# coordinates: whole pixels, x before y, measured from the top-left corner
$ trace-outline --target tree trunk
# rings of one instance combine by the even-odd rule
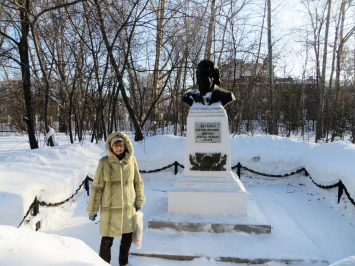
[[[69,102],[68,119],[70,140],[72,144],[74,143],[72,131],[72,123],[71,118],[73,107],[73,96],[76,84],[76,83],[75,79],[72,86],[72,90],[70,94],[69,95]]]
[[[336,93],[334,101],[333,121],[332,125],[333,129],[333,133],[330,141],[334,141],[335,138],[338,134],[337,129],[338,115],[338,111],[340,87],[340,77],[341,67],[343,48],[344,43],[343,36],[344,32],[345,10],[345,4],[346,0],[343,0],[342,2],[340,14],[341,21],[340,19],[339,38],[339,44],[336,55],[336,66],[335,70],[336,74],[335,81],[335,93]]]
[[[270,134],[272,135],[276,135],[278,134],[276,126],[275,96],[273,75],[273,62],[272,41],[272,33],[271,12],[271,0],[268,0],[268,61],[269,79],[269,83],[271,102],[271,117]]]
[[[27,118],[23,118],[27,125],[27,130],[31,149],[35,149],[38,148],[38,143],[35,137],[35,126],[33,110],[32,103],[32,99],[31,84],[30,75],[29,52],[28,40],[29,30],[29,21],[26,15],[26,10],[23,8],[20,9],[21,27],[21,38],[18,44],[21,65],[22,81],[23,85],[24,97],[26,110],[26,114]],[[30,7],[29,6],[29,0],[26,0],[26,8]]]
[[[174,89],[173,93],[175,93],[174,112],[174,133],[175,137],[177,135],[177,131],[179,114],[179,108],[178,110],[179,101],[181,101],[180,89],[181,85],[181,80],[183,65],[184,62],[182,61],[177,71],[177,74],[175,82]],[[187,48],[187,45],[186,46]]]
[[[98,14],[99,25],[101,33],[102,33],[105,44],[110,60],[111,64],[113,68],[119,85],[118,85],[121,92],[122,97],[127,109],[129,115],[134,125],[135,129],[135,141],[140,141],[144,139],[142,131],[130,103],[123,84],[123,70],[121,74],[119,68],[119,67],[113,54],[113,45],[110,45],[109,41],[107,36],[103,18],[102,15],[100,3],[99,4],[98,0],[94,0],[95,4]],[[130,48],[126,48],[128,49],[127,53],[128,55],[129,49]],[[132,30],[133,32],[134,28],[134,26]],[[127,57],[125,60],[126,61]]]
[[[31,24],[31,28],[33,40],[35,47],[36,52],[41,71],[42,72],[43,78],[45,85],[44,105],[43,115],[43,119],[45,124],[45,128],[48,129],[48,106],[49,94],[50,86],[47,73],[45,70],[44,65],[41,54],[40,55],[40,50],[37,38],[36,32],[35,25]]]
[[[213,30],[214,32],[215,18],[215,0],[211,0],[211,13],[209,22],[208,31],[207,35],[205,52],[204,57],[206,59],[211,59],[212,40]]]
[[[322,69],[321,80],[320,85],[319,106],[317,114],[317,129],[316,134],[317,132],[316,141],[317,141],[322,137],[324,136],[324,128],[325,130],[323,118],[324,102],[324,96],[326,84],[325,85],[326,76],[327,56],[328,38],[329,32],[330,16],[331,6],[332,0],[328,0],[328,8],[326,22],[325,36],[324,47],[323,56]]]
[[[157,97],[158,92],[161,85],[160,78],[160,63],[162,47],[163,37],[164,22],[165,16],[165,10],[166,0],[159,0],[159,2],[158,9],[155,11],[156,15],[157,23],[156,44],[156,53],[154,69],[153,83],[153,87],[152,100],[154,101]],[[151,113],[151,120],[153,121],[157,120],[156,115],[155,107],[153,107],[153,109]],[[155,133],[156,127],[154,123],[154,135]]]
[[[119,91],[117,87],[117,84],[115,83],[112,94],[113,94],[112,108],[111,115],[110,127],[109,128],[108,134],[111,134],[113,132],[113,128],[116,115],[116,110],[117,102]]]
[[[332,125],[334,117],[333,116],[333,110],[331,110],[332,98],[332,90],[333,76],[335,68],[336,56],[337,47],[338,39],[338,33],[340,25],[341,12],[339,12],[338,24],[337,25],[335,30],[335,34],[333,48],[332,54],[333,54],[332,58],[332,62],[330,75],[329,80],[329,87],[328,92],[329,96],[328,99],[328,103],[326,106],[326,126],[327,134],[333,130]]]
[[[82,113],[80,123],[80,137],[79,141],[82,141],[84,138],[83,133],[84,135],[84,123],[85,117],[87,106],[87,98],[89,83],[87,83],[86,87],[84,100]]]

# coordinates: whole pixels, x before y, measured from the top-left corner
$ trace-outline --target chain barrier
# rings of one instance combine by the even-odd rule
[[[237,168],[237,173],[240,179],[241,174],[240,173],[240,169],[243,169],[255,174],[262,175],[260,176],[275,177],[287,177],[293,175],[294,175],[303,171],[305,172],[305,176],[309,176],[312,182],[317,186],[323,189],[330,189],[338,187],[338,204],[340,203],[341,197],[344,191],[347,196],[352,204],[355,206],[355,202],[348,192],[344,184],[340,181],[337,183],[332,185],[324,186],[316,183],[308,173],[306,169],[304,168],[303,168],[291,173],[282,175],[273,175],[261,173],[248,168],[243,166],[239,163],[235,166],[231,168],[233,169]]]
[[[351,197],[346,188],[342,183],[342,188],[347,196],[351,203],[355,206],[355,200]],[[341,197],[341,194],[340,195]]]
[[[26,213],[19,226],[18,225],[18,229],[23,223],[32,210],[32,215],[35,216],[39,213],[39,204],[40,206],[49,207],[57,207],[67,202],[75,196],[79,191],[82,187],[83,185],[87,192],[88,197],[89,195],[89,181],[93,182],[93,179],[88,176],[84,179],[84,180],[79,186],[75,193],[65,200],[55,203],[47,203],[43,201],[38,201],[36,196],[34,200],[29,207],[27,212]],[[36,232],[40,228],[40,224],[39,221],[36,225]]]
[[[161,171],[171,167],[176,164],[174,163],[173,163],[169,165],[159,169],[144,171],[146,170],[139,170],[140,173],[152,173]]]
[[[87,192],[88,197],[89,195],[89,181],[93,183],[93,179],[88,176],[84,179],[84,180],[79,186],[75,193],[73,194],[68,198],[60,202],[52,203],[47,203],[43,201],[38,201],[36,197],[29,207],[27,211],[18,228],[21,226],[32,210],[32,215],[35,216],[39,213],[39,206],[46,207],[57,207],[67,202],[75,196],[79,191],[82,188],[83,184],[85,189]],[[140,173],[151,173],[158,172],[164,170],[173,166],[175,166],[175,175],[177,174],[179,165],[182,169],[183,168],[185,167],[176,161],[175,162],[169,165],[159,169],[145,171],[140,169]],[[37,232],[40,227],[40,222],[37,222],[36,226],[36,230]]]
[[[240,170],[242,169],[258,175],[269,177],[275,177],[279,178],[288,177],[293,175],[298,174],[304,171],[305,176],[309,176],[313,183],[317,186],[324,189],[329,189],[333,188],[338,187],[338,204],[344,191],[347,196],[352,204],[355,205],[355,202],[351,197],[346,188],[341,181],[333,185],[327,186],[323,186],[319,184],[316,183],[309,174],[305,168],[302,168],[296,171],[289,173],[281,175],[275,175],[262,173],[248,168],[239,163],[231,168],[233,171],[236,167],[237,169],[237,173],[240,179],[241,175]],[[177,168],[178,166],[184,169],[185,167],[176,161],[175,162],[165,167],[159,169],[147,171],[140,170],[140,173],[149,173],[158,172],[166,169],[170,167],[175,166],[175,176],[177,173]]]
[[[57,207],[67,202],[75,196],[79,191],[82,188],[83,184],[85,189],[87,192],[88,197],[89,195],[89,181],[93,182],[93,179],[88,176],[84,179],[84,180],[79,186],[75,193],[73,194],[68,198],[60,202],[52,203],[47,203],[43,201],[38,201],[36,197],[29,207],[27,211],[18,228],[21,226],[32,210],[32,215],[35,216],[39,213],[39,206],[46,207]],[[175,162],[169,165],[162,168],[148,171],[140,170],[140,173],[151,173],[158,172],[164,170],[173,166],[175,166],[175,175],[176,175],[178,171],[177,167],[179,166],[183,168],[185,167],[176,161]],[[36,231],[40,228],[40,224],[39,221],[36,225]]]
[[[84,179],[84,180],[79,186],[75,193],[73,194],[68,198],[60,202],[54,203],[47,203],[43,201],[38,201],[36,197],[29,207],[27,211],[18,228],[21,226],[32,210],[32,215],[35,216],[39,213],[39,206],[46,207],[57,207],[67,202],[75,196],[79,191],[82,188],[83,184],[85,189],[87,192],[88,197],[89,195],[89,181],[93,182],[93,179],[88,176]],[[179,166],[183,168],[185,167],[176,161],[175,162],[169,165],[159,169],[151,170],[148,171],[140,170],[140,173],[151,173],[158,172],[164,170],[173,166],[175,166],[175,176],[178,172],[177,167]],[[36,225],[36,232],[40,228],[40,224],[39,221]]]
[[[182,165],[177,162],[175,162],[177,165],[184,169],[185,168],[184,165]]]
[[[346,195],[347,195],[351,203],[355,206],[355,202],[348,192],[342,181],[332,185],[326,186],[321,185],[316,183],[308,173],[306,169],[304,168],[297,170],[297,171],[282,175],[276,175],[261,173],[248,168],[239,163],[231,168],[233,171],[237,167],[237,173],[240,179],[241,175],[240,170],[242,169],[258,175],[269,177],[279,177],[279,178],[291,176],[300,173],[304,170],[305,176],[309,176],[312,182],[317,186],[324,189],[330,189],[338,187],[338,204],[344,191]],[[39,206],[50,207],[56,207],[61,205],[67,202],[75,196],[79,191],[82,188],[83,184],[88,196],[89,196],[89,182],[93,182],[93,179],[91,177],[87,176],[83,182],[79,186],[75,193],[65,200],[55,203],[47,203],[43,201],[38,201],[36,196],[29,208],[20,224],[18,228],[20,227],[32,210],[33,212],[32,216],[36,216],[39,212]],[[176,161],[168,166],[163,167],[159,169],[144,171],[146,170],[139,170],[140,173],[152,173],[161,171],[171,167],[175,165],[175,172],[174,170],[175,176],[178,172],[178,166],[184,169],[184,165],[181,164]],[[36,227],[36,232],[40,227],[40,222],[37,222]]]
[[[303,171],[305,171],[305,168],[300,169],[294,172],[292,172],[288,174],[280,175],[276,175],[261,173],[248,168],[238,164],[239,165],[237,165],[231,168],[234,169],[237,167],[239,167],[252,173],[264,176],[271,177],[286,177],[297,174]]]
[[[178,172],[178,166],[181,166],[179,167],[184,168],[184,166],[179,163],[176,160],[175,162],[169,165],[159,169],[144,171],[146,170],[139,170],[140,173],[151,173],[158,172],[164,170],[173,166],[175,167],[174,174],[175,172],[175,176]]]
[[[326,186],[321,185],[316,183],[312,178],[313,177],[310,177],[312,182],[317,186],[324,189],[329,189],[333,188],[338,187],[338,204],[340,203],[341,197],[344,191],[347,196],[352,204],[355,205],[355,202],[353,198],[351,197],[342,181],[340,181],[337,183],[332,185]]]
[[[340,186],[340,182],[342,185],[342,183],[340,180],[339,182],[332,185],[327,186],[321,185],[317,183],[313,180],[311,176],[310,177],[311,181],[317,186],[323,189],[330,189]]]
[[[79,191],[84,184],[86,189],[88,186],[86,184],[89,181],[93,181],[93,179],[87,176],[84,181],[80,184],[77,190],[76,190],[74,194],[73,194],[68,198],[67,199],[60,202],[54,203],[47,203],[43,201],[38,201],[38,202],[40,206],[49,207],[57,207],[67,202],[75,196]],[[89,196],[89,192],[87,189],[88,194]]]

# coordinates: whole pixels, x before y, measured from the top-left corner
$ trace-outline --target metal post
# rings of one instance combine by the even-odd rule
[[[89,195],[89,191],[90,189],[89,184],[89,180],[88,176],[87,176],[84,183],[84,187],[87,192],[88,197]]]
[[[238,166],[237,170],[237,174],[239,178],[240,180],[241,178],[241,173],[240,175],[241,170],[240,172],[241,168],[241,165],[239,161],[237,168]]]
[[[36,195],[34,202],[35,200],[35,204],[33,208],[32,215],[35,216],[39,213],[39,203],[37,199],[37,197]]]
[[[309,174],[305,168],[304,170],[304,174],[305,176],[309,176]]]
[[[37,232],[40,228],[40,222],[39,220],[36,224],[36,230]]]
[[[338,205],[340,202],[340,200],[343,193],[344,187],[343,183],[340,181],[338,187]]]
[[[175,166],[175,171],[174,169],[175,176],[178,172],[178,163],[176,160],[174,164]]]

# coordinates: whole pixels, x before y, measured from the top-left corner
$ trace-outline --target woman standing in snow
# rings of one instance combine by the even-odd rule
[[[101,258],[110,264],[111,256],[111,248],[114,237],[122,237],[120,246],[119,261],[119,266],[132,266],[128,262],[128,257],[130,248],[132,241],[132,234],[135,230],[137,226],[137,221],[136,212],[140,210],[145,201],[143,182],[141,178],[136,160],[133,154],[133,146],[128,136],[121,132],[117,132],[110,135],[106,141],[106,148],[108,155],[100,159],[96,172],[88,204],[87,210],[90,220],[94,221],[101,204],[100,215],[100,233],[102,237],[99,254]]]

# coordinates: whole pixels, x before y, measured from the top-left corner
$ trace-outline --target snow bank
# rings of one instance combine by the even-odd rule
[[[19,152],[6,157],[0,157],[1,162],[0,169],[0,224],[18,226],[35,196],[42,201],[53,203],[63,201],[72,195],[83,181],[87,174],[94,175],[98,161],[102,157],[106,155],[104,142],[93,144],[88,142],[83,144],[69,144]],[[355,198],[355,146],[349,142],[338,142],[320,145],[274,136],[257,136],[253,137],[230,138],[232,162],[232,167],[240,163],[244,166],[261,173],[281,175],[289,173],[305,167],[315,181],[322,185],[332,185],[341,180],[352,197]],[[152,137],[140,142],[133,142],[136,156],[140,170],[155,170],[166,166],[176,161],[184,165],[185,148],[186,142],[185,138],[171,135],[160,135]],[[9,202],[16,203],[17,208],[12,208]]]
[[[184,163],[185,152],[186,138],[172,135],[160,135],[147,138],[146,140],[139,142],[132,142],[134,147],[134,153],[138,163],[139,169],[147,171],[161,168],[171,164],[176,161],[183,165]]]
[[[0,226],[0,265],[76,265],[108,265],[98,257],[96,253],[79,240],[20,229],[4,225],[18,226],[36,194],[40,200],[53,203],[61,201],[72,195],[84,179],[87,174],[94,175],[98,160],[106,154],[103,141],[97,144],[87,143],[81,144],[67,144],[54,147],[46,147],[34,150],[19,150],[15,153],[2,152],[13,147],[17,143],[9,144],[1,138],[0,153]],[[259,172],[271,174],[286,174],[299,169],[305,167],[317,183],[324,185],[332,185],[340,180],[345,184],[351,196],[355,198],[355,145],[348,142],[339,142],[320,145],[273,136],[260,136],[256,137],[230,138],[232,162],[232,167],[239,162],[244,166]],[[153,170],[163,167],[176,161],[183,165],[185,153],[185,138],[168,135],[151,137],[141,142],[133,142],[136,157],[141,170]],[[355,265],[355,257],[352,256],[333,264],[335,266]],[[83,207],[81,217],[75,217],[74,227],[82,219],[88,220]],[[152,179],[157,177],[166,178],[166,173],[162,172],[152,175]],[[39,214],[47,218],[47,213],[43,211]],[[86,199],[79,204],[86,206]],[[147,186],[147,191],[156,191]],[[52,222],[58,216],[52,216]],[[160,191],[167,191],[162,186]],[[87,226],[84,232],[87,236]],[[62,224],[55,225],[62,228]],[[351,255],[347,253],[344,257]]]
[[[311,152],[315,145],[307,142],[301,142],[276,136],[256,136],[254,137],[248,137],[232,138],[230,139],[232,162],[232,166],[237,165],[239,161],[244,166],[256,171],[264,173],[277,175],[282,174],[286,174],[304,167],[303,166],[303,158],[307,153]]]
[[[331,266],[354,266],[355,264],[355,256],[351,256],[349,257],[344,259],[330,265]]]
[[[346,187],[349,193],[355,198],[355,145],[349,142],[334,142],[316,146],[310,153],[307,153],[303,160],[305,167],[316,183],[323,185],[333,185],[341,180]]]
[[[88,246],[82,241],[78,239],[48,234],[40,232],[36,232],[19,229],[9,226],[0,226],[0,265],[16,265],[39,266],[61,265],[72,266],[105,266],[109,264],[102,260],[97,253]]]
[[[352,198],[355,199],[355,145],[349,142],[336,142],[319,145],[302,141],[296,141],[286,138],[274,136],[258,136],[254,137],[230,138],[231,147],[232,167],[239,162],[244,166],[258,172],[277,175],[281,174],[286,174],[302,168],[306,169],[316,183],[324,186],[333,185],[337,183],[341,180],[347,189]]]
[[[76,144],[70,144],[54,147],[46,147],[38,149],[15,153],[14,155],[8,156],[1,162],[0,169],[0,224],[18,226],[27,210],[36,195],[39,201],[44,201],[48,203],[54,203],[63,201],[73,194],[88,174],[94,175],[99,160],[102,154],[103,146],[90,143],[82,145]],[[13,209],[14,205],[8,203],[14,201],[17,203]]]

